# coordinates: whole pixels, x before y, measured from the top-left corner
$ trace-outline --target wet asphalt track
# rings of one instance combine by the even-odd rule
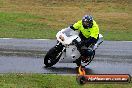
[[[54,40],[40,40],[22,39],[0,39],[0,73],[47,73],[66,74],[76,74],[76,65],[73,63],[58,63],[52,67],[50,68],[44,68],[43,60],[43,56],[44,58],[46,52],[53,46],[55,45],[56,41]],[[132,42],[120,41],[122,42],[116,41],[104,41],[102,45],[100,46],[96,52],[96,55],[94,59],[89,66],[86,67],[87,74],[128,74],[132,75]]]

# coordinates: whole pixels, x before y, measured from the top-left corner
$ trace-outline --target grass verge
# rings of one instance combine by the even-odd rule
[[[81,19],[85,14],[89,14],[93,16],[96,21],[99,25],[100,29],[100,32],[104,35],[104,39],[107,40],[132,40],[132,1],[130,0],[125,0],[121,1],[115,0],[77,0],[79,1],[71,0],[73,1],[67,0],[27,0],[1,0],[0,3],[0,37],[2,38],[6,37],[11,38],[38,38],[48,38],[55,39],[55,36],[57,32],[63,28],[67,27],[72,24]]]
[[[91,84],[79,85],[76,81],[76,76],[59,75],[47,74],[24,74],[24,73],[22,74],[18,73],[20,74],[15,73],[17,74],[0,74],[0,88],[132,88],[132,82],[127,84]]]

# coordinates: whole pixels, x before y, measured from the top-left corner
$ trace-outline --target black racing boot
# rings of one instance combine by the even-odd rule
[[[78,42],[75,38],[75,41],[74,39],[72,43],[77,47],[77,49],[80,53],[81,54],[81,46],[82,48],[81,42]],[[79,58],[72,62],[75,63],[76,63],[78,67],[79,66],[81,65],[81,56]]]
[[[80,59],[81,55],[79,58],[72,62],[75,63],[76,63],[77,66],[81,66],[81,57]]]

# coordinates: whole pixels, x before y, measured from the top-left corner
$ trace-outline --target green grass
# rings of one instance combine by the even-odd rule
[[[6,37],[11,38],[32,38],[30,39],[39,38],[48,38],[55,39],[55,36],[57,32],[63,28],[67,27],[72,24],[79,20],[86,14],[91,14],[99,25],[100,29],[100,33],[104,34],[104,39],[107,40],[128,40],[132,41],[132,1],[130,0],[125,0],[121,1],[115,0],[78,0],[78,2],[74,0],[71,1],[69,0],[22,0],[0,0],[0,37],[2,38]]]
[[[17,13],[0,12],[0,33],[1,37],[4,37],[8,38],[6,37],[17,38],[50,38],[48,37],[53,38],[54,35],[55,37],[56,31],[50,28],[51,27],[46,27],[49,26],[45,23],[37,22],[34,20],[40,19],[44,19],[41,17],[29,14]]]
[[[103,34],[104,38],[104,40],[108,40],[111,41],[109,40],[116,41],[124,41],[122,40],[126,41],[124,40],[131,41],[132,41],[132,32],[116,31],[102,31],[101,33]]]
[[[23,74],[25,73],[21,74],[20,73],[18,74],[1,74],[0,77],[0,88],[132,88],[132,82],[127,84],[88,84],[88,83],[84,85],[79,85],[76,81],[76,76],[72,76],[60,75],[42,74]]]

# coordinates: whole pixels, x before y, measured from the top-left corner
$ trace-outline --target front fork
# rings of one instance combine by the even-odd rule
[[[60,56],[64,51],[66,49],[64,45],[62,45],[62,43],[57,41],[57,43],[55,47],[56,49],[56,51],[60,52],[58,56]]]

